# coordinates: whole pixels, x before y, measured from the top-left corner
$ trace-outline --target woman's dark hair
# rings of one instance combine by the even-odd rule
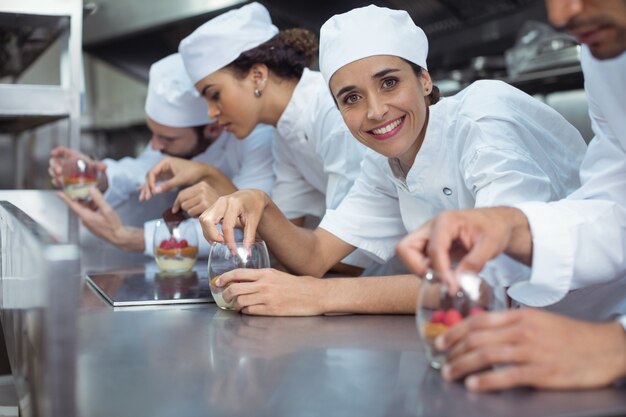
[[[429,105],[435,104],[441,99],[440,92],[437,86],[433,85],[431,93],[428,96],[429,101]],[[419,79],[423,70],[423,68],[416,64],[407,60],[402,59],[409,64],[414,72]]]
[[[309,67],[317,56],[318,46],[317,36],[306,29],[295,28],[282,31],[269,40],[255,48],[244,52],[234,61],[226,67],[232,70],[238,78],[243,78],[248,74],[252,66],[258,63],[266,65],[272,73],[281,78],[290,79],[300,79],[305,67]]]

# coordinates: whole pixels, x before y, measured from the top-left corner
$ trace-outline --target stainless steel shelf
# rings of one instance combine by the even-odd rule
[[[83,5],[81,0],[20,0],[8,2],[0,0],[0,73],[0,77],[10,76],[13,80],[14,84],[0,84],[0,133],[14,133],[16,188],[24,187],[24,152],[20,152],[19,133],[62,118],[69,118],[69,133],[65,145],[78,149],[80,137],[80,97],[82,73],[82,27]],[[60,69],[61,81],[59,86],[41,86],[16,83],[19,77],[55,40],[60,40],[62,47],[60,59]]]
[[[0,85],[0,131],[7,133],[17,133],[43,125],[67,117],[71,114],[71,94],[66,90],[58,86],[4,85]]]
[[[45,86],[23,85],[8,84],[4,85],[0,85],[0,115],[7,116],[69,116],[71,111],[72,101],[71,93],[65,89],[59,86]]]
[[[584,79],[580,63],[566,66],[525,73],[520,74],[516,76],[503,79],[505,81],[530,94],[547,94],[558,91],[581,89],[584,87]]]
[[[515,76],[490,76],[485,78],[500,80],[512,85],[529,94],[549,94],[554,92],[583,89],[584,85],[584,79],[581,67],[579,63],[574,64],[519,74]],[[461,82],[453,87],[442,90],[444,96],[449,96],[454,95],[473,82],[483,78],[482,77],[472,78],[468,81]],[[437,79],[433,82],[437,85]]]

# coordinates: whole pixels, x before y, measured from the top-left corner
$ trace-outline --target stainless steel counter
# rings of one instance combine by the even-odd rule
[[[438,373],[429,367],[419,342],[413,317],[389,316],[351,316],[296,318],[247,317],[210,308],[142,311],[118,311],[82,312],[79,322],[79,402],[82,415],[149,416],[194,415],[237,416],[486,416],[585,416],[613,415],[618,410],[626,414],[626,393],[622,390],[606,390],[577,393],[552,393],[523,390],[484,395],[469,394],[461,385],[442,382]]]
[[[74,395],[65,401],[75,402],[77,416],[314,416],[431,416],[435,417],[452,416],[626,416],[626,390],[616,388],[579,392],[547,392],[520,390],[478,395],[467,392],[460,383],[446,383],[428,366],[412,316],[342,316],[299,318],[252,317],[219,310],[212,304],[161,307],[138,307],[112,308],[83,282],[78,308],[71,298],[50,300],[50,304],[63,306],[75,315],[76,338],[56,339],[57,346],[71,351],[70,376],[58,371],[48,383],[70,383]],[[81,269],[109,269],[117,267],[117,252],[104,245],[99,251],[91,251],[89,262],[83,251]],[[53,334],[65,326],[60,317],[57,322],[48,321],[46,331]],[[120,261],[123,266],[132,261],[141,268],[145,258],[125,255]]]

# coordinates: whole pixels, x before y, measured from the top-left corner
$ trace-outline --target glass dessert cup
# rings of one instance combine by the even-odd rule
[[[88,201],[91,199],[89,189],[98,185],[100,173],[96,168],[95,164],[86,160],[78,158],[66,158],[62,164],[62,176],[63,190],[72,200],[79,201]]]
[[[505,295],[502,287],[492,287],[484,280],[477,275],[470,273],[458,273],[457,277],[460,287],[456,294],[450,295],[447,286],[439,281],[430,270],[423,279],[418,300],[417,316],[416,318],[418,330],[426,348],[426,354],[431,366],[436,369],[441,369],[446,359],[446,354],[435,347],[435,339],[452,327],[468,317],[490,311],[501,310],[505,308]]]
[[[192,269],[196,262],[198,254],[198,245],[197,236],[194,223],[190,221],[172,223],[163,220],[159,220],[156,225],[153,242],[154,246],[154,253],[156,264],[162,272],[175,273],[180,273],[188,271]]]
[[[228,244],[216,242],[212,243],[208,261],[208,270],[210,282],[210,289],[213,297],[219,308],[226,310],[233,310],[233,302],[226,302],[223,297],[223,292],[227,287],[219,287],[215,285],[215,281],[223,274],[234,269],[245,268],[250,268],[257,269],[270,267],[270,261],[269,256],[265,242],[260,239],[251,244],[245,245],[240,240],[234,243]]]

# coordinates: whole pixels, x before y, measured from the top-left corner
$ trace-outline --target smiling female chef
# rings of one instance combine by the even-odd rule
[[[527,200],[552,200],[566,195],[579,185],[577,171],[586,147],[580,134],[555,111],[519,90],[499,81],[478,81],[456,95],[439,101],[426,68],[427,38],[406,12],[370,6],[332,17],[321,28],[320,67],[347,125],[355,137],[370,148],[366,154],[360,176],[338,209],[328,210],[318,229],[311,231],[293,228],[264,193],[248,189],[222,198],[200,217],[206,237],[220,241],[230,234],[220,235],[216,225],[221,222],[224,230],[243,218],[247,240],[253,238],[257,229],[280,261],[292,271],[313,276],[296,277],[274,270],[255,271],[237,270],[222,275],[218,282],[223,286],[231,284],[223,293],[226,300],[234,299],[236,308],[251,314],[301,315],[345,312],[358,313],[410,313],[414,311],[420,281],[410,276],[316,279],[327,271],[328,267],[358,247],[380,262],[390,258],[399,239],[441,210],[512,203]],[[486,273],[488,278],[497,279],[498,267]]]

